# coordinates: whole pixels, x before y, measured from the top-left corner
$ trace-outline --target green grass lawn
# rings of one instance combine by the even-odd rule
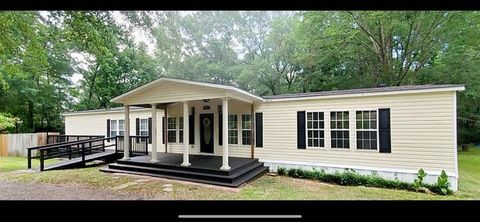
[[[187,199],[216,200],[226,199],[241,200],[251,199],[256,200],[403,200],[447,200],[470,199],[480,199],[480,148],[473,148],[468,152],[458,152],[460,178],[459,185],[460,190],[451,196],[444,196],[399,190],[352,186],[342,186],[323,183],[315,181],[278,176],[264,176],[255,181],[248,184],[239,189],[222,188],[160,179],[151,179],[139,182],[140,177],[105,173],[99,172],[99,166],[95,166],[79,169],[47,171],[40,173],[24,173],[20,174],[8,173],[2,173],[0,179],[39,183],[60,184],[67,186],[79,186],[97,189],[108,189],[117,192],[124,192],[133,193],[140,197],[147,199],[168,199],[183,200]],[[26,160],[22,158],[1,158],[0,163],[0,169],[26,169]],[[163,184],[173,184],[174,192],[163,192]],[[113,188],[126,183],[135,183],[127,188],[117,190]],[[4,163],[9,163],[10,167],[3,167]]]
[[[473,147],[475,148],[470,148],[468,152],[459,152],[458,158],[459,176],[459,194],[469,196],[475,199],[480,199],[480,147]]]
[[[27,158],[21,157],[0,157],[0,172],[8,172],[18,170],[22,170],[27,169]],[[38,168],[40,164],[38,159],[33,159],[32,162],[32,168]],[[45,164],[53,163],[57,161],[56,159],[49,159],[45,161]]]

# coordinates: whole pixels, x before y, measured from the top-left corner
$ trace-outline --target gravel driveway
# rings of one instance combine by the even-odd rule
[[[133,200],[139,199],[141,198],[134,195],[124,194],[103,189],[90,189],[79,187],[68,187],[57,185],[42,184],[34,183],[12,182],[0,180],[0,200],[126,200],[124,199]]]

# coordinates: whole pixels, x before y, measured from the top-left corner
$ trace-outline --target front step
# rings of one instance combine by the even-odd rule
[[[189,172],[195,172],[208,174],[227,175],[225,176],[231,175],[243,170],[244,169],[252,166],[253,165],[258,165],[259,163],[258,159],[252,159],[247,163],[242,165],[242,166],[231,169],[233,170],[228,171],[224,171],[219,169],[203,168],[196,166],[189,166],[188,169]],[[158,169],[158,168],[174,170],[182,170],[187,169],[181,165],[163,164],[160,162],[153,165],[152,164],[152,163],[137,161],[125,160],[118,159],[117,162],[118,164],[125,165],[145,167],[152,167]]]
[[[225,175],[214,173],[197,172],[193,171],[189,168],[173,169],[158,167],[151,167],[127,164],[127,162],[109,164],[108,168],[101,169],[102,172],[108,172],[125,173],[158,177],[196,182],[231,187],[237,187],[244,183],[263,175],[268,172],[268,167],[266,167],[261,163],[257,161],[255,164],[248,164],[244,167],[238,169],[231,174]]]

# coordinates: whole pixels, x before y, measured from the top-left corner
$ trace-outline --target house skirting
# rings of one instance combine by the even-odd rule
[[[276,172],[280,166],[286,169],[296,168],[297,169],[312,170],[314,169],[319,170],[323,170],[327,173],[343,172],[348,169],[353,169],[357,173],[363,175],[370,175],[375,172],[379,176],[383,178],[392,180],[397,179],[401,181],[413,183],[415,178],[417,178],[417,171],[411,170],[388,169],[386,168],[371,168],[354,166],[340,165],[326,164],[303,162],[284,161],[276,160],[258,159],[262,162],[267,166],[271,172]],[[437,181],[437,179],[441,172],[431,171],[424,170],[428,174],[424,179],[424,183],[431,184],[435,184]],[[450,172],[446,172],[449,176],[449,180],[451,187],[454,192],[458,190],[458,176],[451,176],[455,174]]]

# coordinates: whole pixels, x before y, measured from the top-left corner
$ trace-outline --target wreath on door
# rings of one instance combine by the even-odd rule
[[[206,118],[204,120],[203,118],[203,123],[205,126],[209,126],[210,124],[210,119]]]

